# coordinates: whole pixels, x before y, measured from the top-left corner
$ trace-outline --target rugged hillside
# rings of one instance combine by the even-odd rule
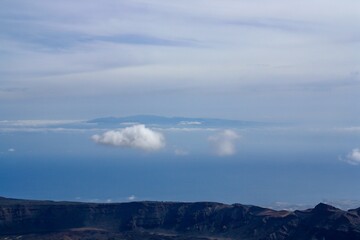
[[[278,211],[252,206],[237,204],[229,205],[218,203],[205,202],[189,203],[167,202],[140,202],[109,204],[79,203],[42,201],[31,201],[0,198],[0,239],[161,239],[250,239],[269,239],[273,240],[282,239],[300,240],[317,239],[335,240],[344,239],[360,239],[360,209],[344,211],[325,204],[319,204],[313,209],[292,212],[284,211]]]

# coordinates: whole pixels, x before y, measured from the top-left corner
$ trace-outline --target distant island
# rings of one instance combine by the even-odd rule
[[[360,208],[346,211],[321,203],[312,209],[300,211],[279,211],[255,206],[238,204],[226,204],[210,202],[152,202],[148,201],[121,203],[90,203],[41,201],[0,198],[0,240],[20,239],[27,240],[53,240],[57,239],[78,240],[82,239],[103,240],[107,239],[118,240],[185,240],[189,239],[200,240],[228,239],[251,240],[304,240],[317,239],[335,240],[360,239]]]
[[[92,119],[85,122],[90,123],[101,125],[114,126],[119,127],[122,125],[140,124],[165,126],[200,127],[249,127],[270,126],[270,123],[261,122],[253,121],[235,120],[212,118],[200,118],[178,117],[170,117],[151,115],[133,115],[135,116],[117,117],[107,117]],[[271,124],[274,125],[274,123]]]

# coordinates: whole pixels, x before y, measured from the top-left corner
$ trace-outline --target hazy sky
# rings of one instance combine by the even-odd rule
[[[312,204],[325,200],[334,201],[345,207],[360,206],[360,190],[358,182],[360,171],[360,0],[149,0],[64,0],[60,1],[38,0],[0,0],[0,196],[46,199],[95,201],[162,200],[239,202],[283,207],[293,203]],[[152,114],[166,116],[201,117],[248,120],[268,123],[262,126],[246,125],[237,128],[221,127],[208,127],[196,119],[165,126],[160,124],[144,125],[137,123],[112,126],[71,121],[109,116],[126,116],[135,114]]]
[[[356,0],[305,0],[297,1],[275,0],[198,0],[194,1],[142,0],[84,0],[74,1],[66,0],[57,2],[42,0],[2,0],[0,4],[0,104],[1,119],[79,119],[108,115],[126,115],[144,113],[168,115],[218,117],[259,120],[334,123],[359,123],[360,57],[360,3]]]

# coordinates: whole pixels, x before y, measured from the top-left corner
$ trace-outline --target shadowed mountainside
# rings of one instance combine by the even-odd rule
[[[318,204],[315,208],[302,211],[279,211],[253,206],[237,204],[230,205],[210,202],[185,203],[177,202],[139,202],[106,204],[21,200],[4,198],[0,198],[0,239],[116,239],[157,239],[161,240],[180,239],[267,239],[271,240],[286,239],[298,240],[319,239],[333,240],[344,239],[360,239],[360,208],[348,211],[344,211],[322,203]]]

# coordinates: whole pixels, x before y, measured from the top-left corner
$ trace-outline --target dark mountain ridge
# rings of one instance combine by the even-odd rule
[[[360,208],[346,211],[321,203],[314,208],[303,211],[278,211],[260,207],[238,204],[231,205],[211,202],[184,203],[180,202],[137,202],[104,204],[94,203],[62,202],[25,200],[0,198],[0,239],[43,239],[195,239],[261,239],[265,240],[290,239],[296,240],[305,239],[324,239],[328,240],[337,239],[360,239]]]

